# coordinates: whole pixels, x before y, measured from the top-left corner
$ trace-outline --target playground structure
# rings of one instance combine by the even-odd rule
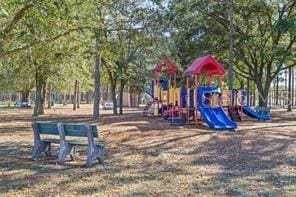
[[[145,116],[146,115],[153,114],[151,115],[157,116],[162,115],[169,110],[174,109],[173,103],[180,103],[179,92],[180,89],[176,87],[176,76],[178,72],[180,72],[178,68],[171,60],[167,59],[166,59],[161,62],[162,63],[157,64],[155,68],[151,71],[153,71],[153,80],[149,83],[148,87],[148,91],[146,87],[146,92],[151,96],[153,100],[150,102],[146,108],[148,110],[144,111]],[[164,73],[168,75],[167,78],[169,79],[161,79],[160,74],[160,73]]]
[[[185,87],[177,87],[176,75],[181,73],[176,65],[169,59],[164,60],[153,69],[154,78],[150,85],[150,91],[146,91],[152,96],[153,100],[145,109],[155,116],[162,116],[165,120],[169,119],[173,125],[193,124],[197,125],[203,120],[211,128],[217,130],[233,130],[237,128],[237,124],[233,121],[241,121],[243,113],[253,118],[264,120],[270,120],[270,115],[265,111],[259,110],[255,111],[248,107],[245,102],[247,95],[246,90],[237,90],[223,91],[222,84],[222,80],[226,72],[222,65],[210,55],[208,55],[197,59],[184,71],[183,76],[185,77],[186,83]],[[161,79],[160,74],[161,72],[168,75],[168,79]],[[225,112],[223,108],[228,109],[228,116]]]
[[[157,116],[163,116],[163,118],[167,120],[167,119],[171,120],[171,124],[177,125],[181,125],[185,123],[181,113],[186,109],[186,89],[183,87],[177,87],[177,74],[181,73],[178,67],[169,59],[164,59],[161,63],[157,64],[153,70],[153,80],[149,83],[147,93],[152,96],[153,100],[145,107],[144,111],[144,115],[154,114],[152,115]],[[159,76],[162,74],[167,76]]]
[[[255,110],[253,110],[248,106],[246,104],[247,92],[244,90],[237,90],[233,89],[235,90],[231,90],[231,105],[229,105],[228,110],[228,112],[230,116],[233,121],[242,121],[243,119],[243,114],[246,114],[247,116],[261,120],[269,120],[270,118],[270,113],[269,115],[270,108],[256,107]]]
[[[212,56],[208,55],[203,57],[202,57],[195,60],[192,65],[185,70],[184,74],[186,78],[187,98],[190,98],[190,78],[194,78],[194,107],[195,121],[202,118],[209,126],[211,128],[216,130],[227,129],[233,130],[237,128],[236,123],[230,120],[223,110],[221,101],[222,89],[222,77],[226,74],[224,69]],[[190,119],[190,105],[186,104],[187,110],[186,117],[188,123]],[[206,79],[206,86],[201,86],[200,83],[201,77],[203,74]]]

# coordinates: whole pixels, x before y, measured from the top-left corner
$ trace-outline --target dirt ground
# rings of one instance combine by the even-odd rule
[[[42,155],[39,161],[34,162],[30,159],[33,142],[33,134],[30,124],[32,120],[32,110],[0,109],[0,196],[30,196],[67,195],[130,196],[161,196],[254,196],[296,196],[296,112],[289,113],[284,110],[272,110],[272,120],[265,122],[247,119],[239,123],[237,132],[218,132],[208,129],[206,125],[195,126],[173,127],[159,118],[141,117],[141,111],[136,109],[126,109],[123,116],[112,116],[110,111],[104,111],[99,122],[91,120],[91,106],[83,105],[81,109],[73,112],[70,106],[65,107],[59,106],[46,111],[46,114],[37,120],[50,120],[63,122],[90,123],[98,125],[101,134],[100,139],[110,142],[106,149],[106,165],[97,164],[90,168],[83,167],[86,148],[79,148],[79,158],[75,161],[67,160],[64,166],[56,165],[56,158]],[[54,146],[54,154],[59,150]]]

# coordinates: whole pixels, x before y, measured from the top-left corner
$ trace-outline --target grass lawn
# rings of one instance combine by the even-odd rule
[[[46,111],[46,115],[42,116],[38,120],[47,120],[82,123],[93,123],[98,125],[101,135],[101,139],[110,143],[106,148],[106,162],[105,166],[98,164],[90,168],[84,168],[85,154],[85,148],[79,149],[80,157],[75,161],[66,161],[64,166],[56,165],[56,158],[42,155],[39,161],[35,162],[30,160],[33,141],[33,133],[30,126],[32,110],[0,109],[0,196],[62,195],[87,195],[96,194],[100,196],[132,195],[173,196],[197,195],[202,196],[247,196],[251,195],[260,196],[296,196],[296,112],[288,113],[283,110],[272,111],[272,121],[263,122],[246,118],[243,122],[238,123],[238,130],[234,132],[218,132],[208,129],[206,125],[195,126],[173,127],[159,118],[143,117],[138,109],[126,109],[123,116],[112,116],[110,111],[104,111],[99,122],[91,120],[92,107],[88,105],[83,105],[77,111],[73,112],[70,106],[54,108]],[[57,153],[57,145],[52,152]]]
[[[0,101],[0,108],[7,107],[8,107],[8,103]]]

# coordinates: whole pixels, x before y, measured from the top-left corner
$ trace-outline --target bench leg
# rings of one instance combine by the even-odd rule
[[[51,143],[48,143],[48,144],[47,148],[45,152],[46,156],[52,156],[51,149]]]
[[[98,147],[97,146],[97,151],[96,156],[100,163],[103,164],[104,164],[104,147],[100,147],[102,146]]]
[[[95,151],[94,147],[92,147],[88,146],[87,155],[87,160],[85,165],[87,166],[85,167],[91,167],[92,166],[92,162],[94,159]]]
[[[37,160],[38,160],[41,153],[44,152],[45,152],[46,149],[48,149],[49,143],[42,142],[40,143],[35,146],[34,145],[32,156],[32,160],[36,161]]]
[[[69,155],[73,147],[74,146],[70,145],[66,144],[67,145],[61,145],[58,158],[58,163],[62,165],[64,164],[64,162],[65,158]]]
[[[92,162],[96,159],[98,159],[101,164],[104,164],[104,155],[103,148],[105,147],[98,147],[90,148],[89,146],[87,156],[87,160],[85,165],[88,167],[91,167],[92,166]]]
[[[76,158],[76,147],[74,144],[73,147],[70,153],[71,160],[74,161]]]

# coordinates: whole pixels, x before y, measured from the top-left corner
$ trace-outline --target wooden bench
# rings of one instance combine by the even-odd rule
[[[93,161],[97,159],[102,163],[104,163],[104,148],[107,142],[95,142],[94,139],[99,137],[99,134],[95,125],[81,124],[68,124],[49,122],[33,122],[32,125],[34,133],[34,147],[32,157],[33,160],[38,160],[40,155],[43,151],[47,155],[51,155],[51,143],[60,144],[58,159],[58,164],[63,164],[66,157],[70,155],[71,159],[74,160],[76,151],[75,148],[77,146],[87,146],[87,157],[86,166],[91,166]],[[66,138],[67,136],[76,137],[87,137],[87,141],[75,140],[67,140]],[[41,138],[41,134],[54,135],[58,135],[60,138]]]

